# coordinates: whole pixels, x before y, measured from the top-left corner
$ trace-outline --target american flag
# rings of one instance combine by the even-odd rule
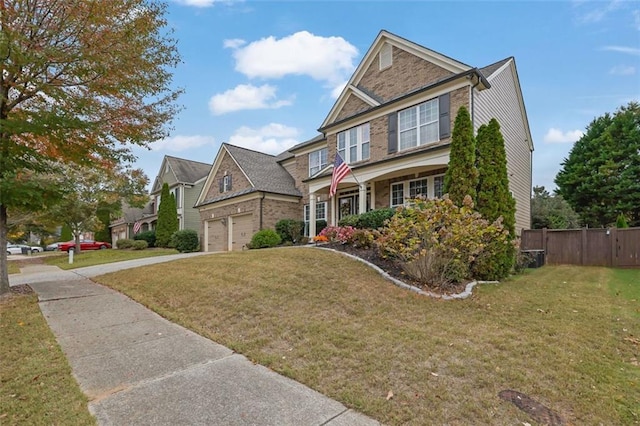
[[[133,230],[134,234],[136,234],[140,231],[142,224],[140,221],[136,221],[133,226]]]
[[[345,176],[349,174],[350,170],[349,166],[345,163],[340,155],[336,153],[334,165],[331,182],[329,196],[332,197],[336,194],[338,184]]]

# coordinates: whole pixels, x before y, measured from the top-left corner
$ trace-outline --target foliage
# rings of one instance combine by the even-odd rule
[[[567,202],[558,194],[551,195],[543,186],[533,186],[533,196],[531,202],[532,228],[537,229],[547,228],[550,229],[573,229],[579,227],[579,217]]]
[[[168,183],[165,182],[162,187],[160,203],[158,207],[158,216],[156,230],[156,246],[161,247],[170,247],[171,236],[178,230],[179,226],[177,215],[177,209],[174,196],[169,191]]]
[[[8,211],[21,209],[35,211],[50,206],[59,200],[67,201],[64,188],[56,185],[55,179],[39,179],[52,173],[59,174],[58,164],[73,164],[99,171],[109,171],[134,160],[133,146],[145,146],[168,135],[168,125],[178,109],[175,104],[180,91],[171,88],[171,69],[180,62],[175,41],[166,27],[166,4],[149,0],[72,1],[17,0],[2,3],[0,40],[0,248],[6,245]],[[6,269],[6,250],[0,249],[0,294],[9,291]]]
[[[121,249],[129,249],[133,247],[135,241],[130,239],[118,239],[116,242],[116,248]]]
[[[73,239],[73,236],[72,231],[70,226],[66,224],[63,224],[61,230],[60,241],[65,241],[65,242]]]
[[[148,243],[144,240],[134,240],[132,243],[132,247],[130,247],[134,250],[143,250],[148,248]]]
[[[263,229],[254,234],[252,238],[249,246],[253,249],[265,248],[274,247],[281,243],[281,238],[279,234],[274,230],[270,229]]]
[[[509,232],[511,237],[515,238],[515,201],[509,189],[509,182],[507,170],[507,162],[504,141],[498,121],[493,117],[488,124],[480,126],[477,135],[477,166],[479,175],[476,208],[484,218],[492,222],[502,217],[504,226]]]
[[[563,162],[560,172],[556,175],[555,182],[558,187],[558,192],[576,211],[585,225],[592,227],[604,227],[614,224],[619,213],[624,214],[630,226],[640,226],[640,150],[640,104],[633,102],[620,108],[612,115],[608,113],[595,119],[587,126],[585,134],[575,143],[568,156]]]
[[[112,238],[109,225],[110,225],[112,211],[120,208],[120,202],[113,203],[117,205],[110,205],[103,202],[98,204],[97,212],[98,226],[94,236],[96,241],[105,241],[110,243],[112,242]]]
[[[478,171],[476,168],[476,143],[473,133],[473,127],[469,113],[465,106],[461,106],[456,116],[452,133],[449,165],[445,175],[444,184],[444,190],[449,196],[455,205],[461,206],[466,195],[469,195],[474,203],[476,199],[476,189],[478,185]]]
[[[374,243],[375,236],[372,230],[366,229],[356,229],[350,237],[348,242],[352,244],[355,247],[366,249],[372,248]]]
[[[317,220],[316,223],[316,232],[318,233],[322,231],[327,225],[327,221],[325,220]]]
[[[134,236],[134,240],[144,240],[148,243],[148,247],[155,247],[156,235],[156,234],[155,230],[151,230],[147,231],[141,232]]]
[[[386,220],[390,219],[395,213],[395,208],[383,208],[381,209],[372,210],[358,215],[348,215],[342,218],[338,223],[339,226],[350,226],[355,228],[375,230],[383,226]]]
[[[414,278],[428,285],[446,286],[451,282],[459,282],[472,276],[472,269],[477,259],[491,259],[499,254],[499,250],[510,245],[507,232],[499,219],[492,223],[482,218],[480,214],[474,211],[470,195],[464,198],[462,207],[457,206],[446,196],[441,199],[413,199],[409,207],[401,207],[378,234],[376,245],[383,256],[393,258],[409,266],[406,273],[415,273]],[[441,277],[439,282],[422,281],[435,277]],[[495,274],[503,274],[504,270],[500,269]],[[438,259],[427,259],[435,256]],[[503,265],[500,261],[497,266]]]
[[[349,226],[354,228],[358,227],[359,218],[359,214],[349,214],[351,215],[346,215],[341,218],[338,222],[338,226],[345,227],[345,226]]]
[[[620,213],[617,218],[616,221],[616,227],[619,228],[628,228],[629,226],[625,217],[624,214]]]
[[[200,250],[200,246],[198,237],[198,233],[194,230],[188,229],[184,229],[186,230],[181,230],[174,233],[171,238],[170,246],[177,249],[180,252],[196,252]]]
[[[319,235],[327,237],[329,241],[336,241],[342,244],[352,243],[352,238],[355,232],[355,228],[351,226],[328,226],[323,229]]]
[[[290,242],[295,243],[299,241],[302,236],[304,230],[305,222],[293,219],[282,219],[277,222],[275,226],[275,230],[280,236],[282,242]]]

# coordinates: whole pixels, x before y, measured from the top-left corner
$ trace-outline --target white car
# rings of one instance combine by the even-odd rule
[[[8,244],[7,247],[7,254],[22,254],[23,248],[26,248],[27,250],[31,250],[31,252],[41,252],[43,251],[42,247],[36,246],[30,246],[23,244]]]

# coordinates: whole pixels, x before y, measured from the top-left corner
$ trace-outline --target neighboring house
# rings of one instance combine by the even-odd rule
[[[123,208],[123,216],[110,224],[112,231],[112,237],[114,242],[121,238],[134,238],[134,224],[139,221],[141,232],[155,229],[157,222],[157,214],[161,196],[162,187],[164,183],[168,183],[170,192],[175,196],[179,226],[179,230],[190,229],[197,231],[201,230],[200,216],[198,210],[193,207],[195,203],[207,177],[211,169],[211,164],[178,158],[170,156],[165,156],[151,190],[149,203],[142,209]]]
[[[516,227],[518,231],[530,228],[530,201],[533,145],[514,59],[510,57],[481,68],[475,68],[385,31],[381,31],[318,130],[321,134],[292,148],[276,157],[254,152],[251,161],[224,162],[235,152],[253,152],[226,144],[222,146],[197,203],[203,223],[204,251],[233,250],[250,240],[251,234],[284,218],[298,218],[307,221],[309,235],[316,235],[316,220],[323,219],[335,225],[345,215],[404,204],[406,199],[420,195],[432,198],[443,196],[444,175],[449,161],[451,133],[458,109],[464,105],[470,111],[475,130],[494,116],[500,123],[505,142],[510,189],[516,201]],[[333,161],[338,151],[353,172],[341,181],[336,196],[329,198]],[[244,202],[243,191],[273,194],[269,212],[265,216],[264,205]],[[258,169],[271,170],[266,176],[250,176],[247,168]],[[234,227],[246,228],[244,239],[240,240]],[[288,189],[284,192],[272,191],[276,184]],[[225,173],[229,176],[230,188],[225,187]]]

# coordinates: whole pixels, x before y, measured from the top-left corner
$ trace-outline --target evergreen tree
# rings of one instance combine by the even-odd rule
[[[476,202],[476,190],[478,182],[478,172],[475,165],[476,157],[476,143],[473,134],[473,128],[469,113],[466,107],[462,106],[458,111],[454,124],[451,141],[450,156],[449,165],[445,175],[444,186],[444,191],[449,194],[449,198],[458,206],[462,206],[465,195],[470,195],[474,203]]]
[[[62,227],[61,230],[60,240],[64,242],[69,241],[73,239],[73,233],[71,227],[65,223]]]
[[[169,191],[169,187],[167,183],[164,183],[161,192],[161,199],[158,208],[158,217],[156,229],[156,247],[168,247],[172,236],[178,229],[179,224],[178,222],[175,198]]]
[[[509,190],[509,181],[507,171],[507,164],[504,140],[500,130],[500,125],[494,117],[487,125],[483,125],[478,129],[477,140],[477,148],[478,152],[477,163],[479,177],[476,208],[487,220],[494,221],[502,216],[504,225],[513,239],[515,235],[515,201]]]
[[[607,113],[593,120],[587,127],[585,134],[575,143],[555,179],[558,191],[580,216],[583,223],[591,227],[604,227],[614,224],[619,213],[625,214],[630,226],[640,226],[640,149],[640,104],[632,102],[612,114]]]
[[[543,186],[533,186],[533,196],[531,202],[532,229],[539,229],[546,228],[551,229],[574,229],[579,227],[579,217],[567,202],[558,194],[551,195]]]

